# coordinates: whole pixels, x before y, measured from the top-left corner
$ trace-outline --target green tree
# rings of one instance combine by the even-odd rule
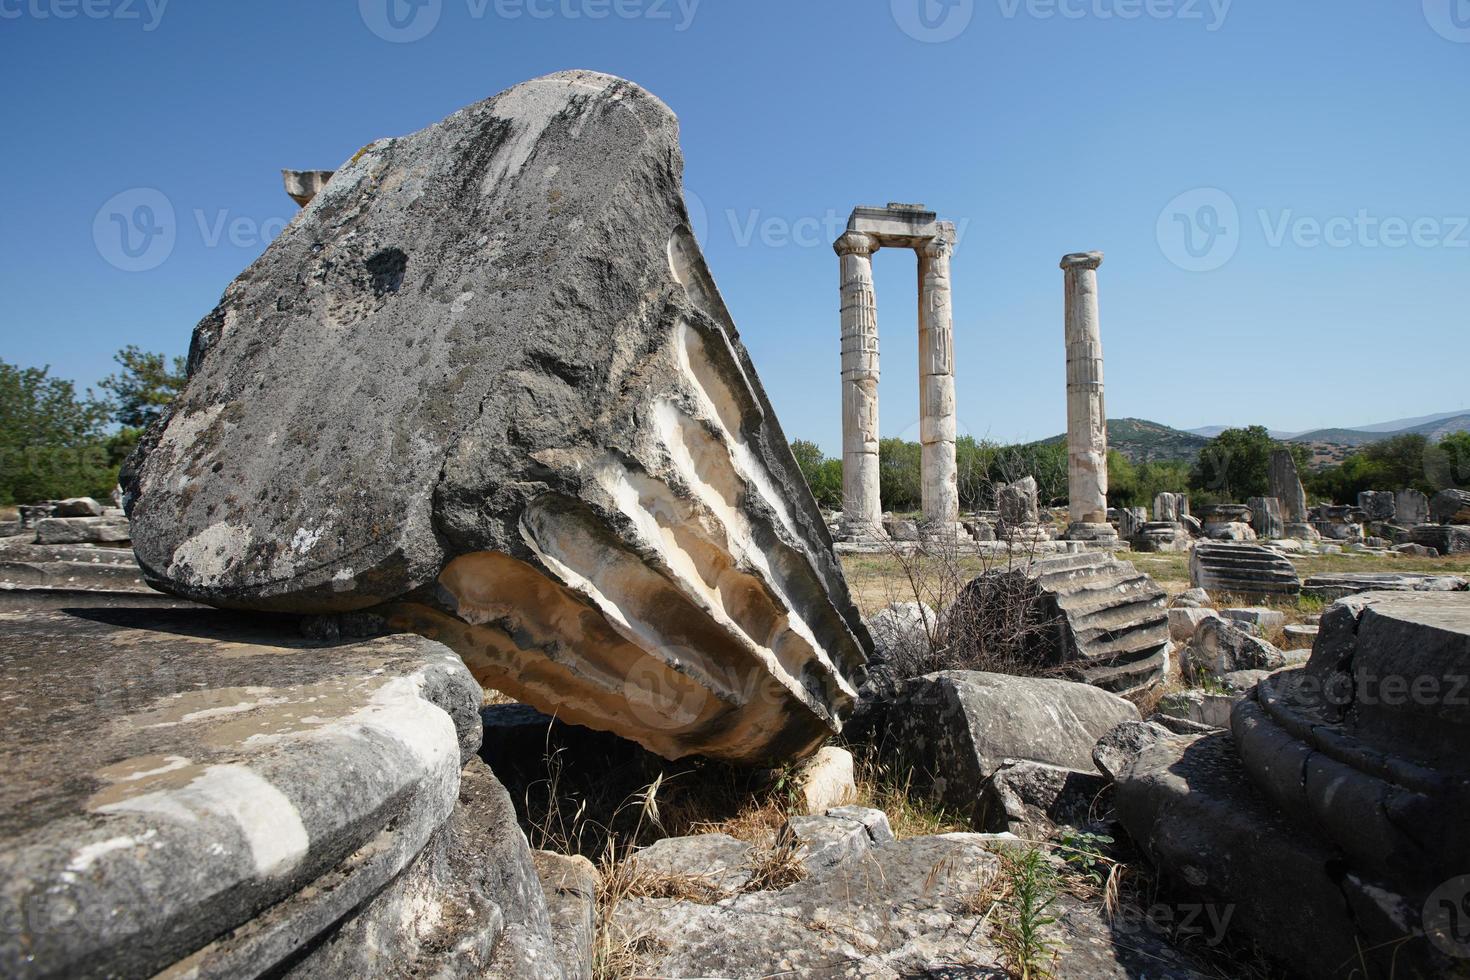
[[[1462,431],[1445,436],[1440,442],[1426,447],[1424,458],[1424,475],[1430,491],[1437,492],[1444,489],[1470,489],[1470,432]]]
[[[880,483],[880,496],[884,510],[897,513],[918,511],[922,505],[921,459],[922,451],[920,444],[894,438],[880,440],[879,449]]]
[[[112,418],[121,428],[109,441],[108,451],[114,462],[120,463],[135,447],[145,429],[164,414],[183,388],[187,380],[184,357],[175,357],[170,360],[164,354],[144,351],[134,345],[129,345],[117,353],[113,358],[124,370],[103,380],[99,386],[108,393]]]
[[[815,443],[805,440],[796,440],[791,443],[791,449],[798,465],[819,505],[830,510],[839,509],[842,504],[842,465],[840,460],[827,458]]]
[[[0,503],[25,503],[76,495],[88,495],[105,499],[116,483],[116,467],[110,465],[105,446],[105,425],[109,406],[87,395],[79,398],[72,382],[50,376],[48,368],[22,368],[0,360]]]
[[[1269,463],[1271,454],[1279,445],[1263,426],[1251,426],[1246,428],[1225,430],[1201,449],[1197,460],[1190,473],[1190,488],[1202,503],[1215,502],[1243,502],[1251,496],[1265,496],[1269,494]]]
[[[1110,506],[1122,508],[1141,506],[1147,506],[1142,499],[1142,491],[1139,481],[1139,470],[1127,457],[1115,450],[1109,450],[1108,455],[1108,502]]]

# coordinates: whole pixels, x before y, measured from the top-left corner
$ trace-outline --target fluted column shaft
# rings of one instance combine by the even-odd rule
[[[919,248],[919,349],[922,464],[922,506],[926,522],[954,524],[959,516],[956,451],[956,408],[953,341],[953,312],[950,271],[951,239],[942,235]]]
[[[1070,254],[1062,260],[1061,267],[1065,272],[1065,328],[1067,380],[1069,478],[1069,515],[1073,524],[1106,524],[1108,483],[1106,413],[1104,399],[1103,362],[1098,301],[1097,270],[1104,256],[1098,252]]]
[[[872,256],[879,246],[871,236],[849,232],[834,244],[841,263],[841,353],[843,420],[843,512],[848,524],[880,530],[882,515],[879,474],[879,347]]]

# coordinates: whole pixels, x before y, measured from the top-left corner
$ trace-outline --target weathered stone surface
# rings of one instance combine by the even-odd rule
[[[1286,621],[1286,614],[1281,610],[1258,606],[1241,608],[1227,608],[1219,610],[1220,616],[1238,625],[1242,625],[1260,631],[1268,631],[1283,627]]]
[[[55,516],[64,518],[85,517],[99,517],[103,515],[103,506],[91,497],[79,497],[57,501],[54,506]]]
[[[1396,495],[1390,491],[1361,491],[1357,497],[1357,506],[1365,514],[1368,521],[1379,521],[1386,522],[1393,521],[1396,516]]]
[[[824,813],[831,809],[852,803],[857,797],[853,756],[849,750],[835,746],[824,746],[815,756],[803,763],[797,781],[797,790],[806,814]]]
[[[895,840],[886,815],[882,811],[850,806],[833,809],[824,814],[794,817],[788,820],[778,835],[778,844],[795,848],[799,859],[809,875],[845,862],[866,857],[873,848]]]
[[[1018,652],[1023,659],[1040,667],[1065,669],[1071,676],[1111,691],[1125,693],[1145,689],[1163,678],[1170,641],[1165,592],[1147,575],[1109,553],[1095,551],[1054,557],[989,571],[967,584],[955,603],[947,625],[951,645],[962,652],[969,645],[1008,643],[1007,635],[1020,634]],[[1017,615],[995,615],[996,609],[1014,609]]]
[[[1186,675],[1202,678],[1209,677],[1221,678],[1230,673],[1242,670],[1275,670],[1286,664],[1280,651],[1271,644],[1222,618],[1213,618],[1202,623],[1181,659]]]
[[[1170,601],[1170,608],[1203,608],[1212,606],[1212,600],[1208,592],[1204,588],[1194,587],[1179,594]]]
[[[1402,489],[1395,494],[1395,510],[1397,523],[1402,526],[1411,528],[1419,524],[1427,523],[1429,519],[1429,499],[1423,492],[1410,489]]]
[[[975,938],[985,934],[970,900],[998,871],[998,860],[986,850],[986,838],[973,834],[949,834],[885,843],[867,850],[860,858],[819,867],[801,881],[778,890],[745,892],[708,906],[680,899],[634,898],[619,903],[612,918],[613,941],[633,947],[639,959],[632,973],[639,976],[757,978],[783,973],[795,976],[896,978],[980,970],[981,977],[997,968],[997,950]]]
[[[1470,525],[1470,491],[1455,489],[1447,489],[1436,494],[1429,504],[1430,519],[1435,523],[1457,525]]]
[[[564,980],[592,980],[594,965],[598,895],[601,884],[601,876],[589,860],[580,856],[569,856],[543,851],[534,852],[535,865],[540,878],[546,903],[559,966]]]
[[[1324,504],[1312,509],[1314,525],[1323,538],[1334,541],[1349,542],[1362,542],[1364,534],[1362,525],[1367,516],[1355,506],[1337,506]]]
[[[1187,495],[1165,492],[1157,495],[1153,504],[1153,517],[1156,522],[1180,522],[1186,516],[1190,514],[1189,500]]]
[[[1410,557],[1437,558],[1441,556],[1436,549],[1413,543],[1396,545],[1392,550],[1399,554]]]
[[[1128,768],[1144,749],[1159,739],[1172,737],[1169,730],[1153,722],[1139,721],[1126,721],[1116,726],[1099,739],[1093,750],[1092,756],[1095,767],[1109,779],[1115,779]]]
[[[1307,500],[1294,457],[1289,449],[1273,450],[1269,466],[1270,495],[1280,501],[1284,521],[1288,524],[1304,524],[1308,519]]]
[[[1209,591],[1245,596],[1294,596],[1300,593],[1301,581],[1292,563],[1280,554],[1259,545],[1201,542],[1193,550],[1190,563],[1191,584]]]
[[[1287,649],[1310,649],[1314,644],[1319,632],[1319,626],[1294,624],[1283,627]]]
[[[451,815],[412,863],[379,893],[321,938],[283,974],[293,980],[335,980],[342,977],[384,975],[506,980],[562,980],[565,976],[590,975],[590,962],[582,975],[564,970],[560,953],[561,929],[554,931],[542,882],[507,793],[484,764],[474,759],[462,771],[458,800]]]
[[[1038,523],[1040,511],[1038,496],[1038,487],[1035,479],[1029,476],[1015,482],[998,487],[996,491],[997,506],[1002,524],[1010,529]]]
[[[1411,531],[1412,542],[1435,550],[1442,556],[1470,553],[1470,528],[1446,525],[1419,525]]]
[[[670,758],[700,753],[753,764],[804,756],[839,729],[861,680],[866,639],[817,510],[693,236],[683,199],[677,119],[665,105],[634,84],[592,72],[567,72],[525,83],[411,136],[376,142],[344,166],[195,329],[188,386],[165,422],[151,430],[124,474],[138,557],[151,583],[179,595],[227,607],[329,614],[390,604],[391,621],[454,646],[481,682],[578,724],[619,732]]]
[[[1368,593],[1341,601],[1328,610],[1309,665],[1264,677],[1232,713],[1231,734],[1187,742],[1160,741],[1142,752],[1117,783],[1116,796],[1120,819],[1153,860],[1204,900],[1231,904],[1239,910],[1240,924],[1271,952],[1308,979],[1341,976],[1339,964],[1356,964],[1366,976],[1454,976],[1461,942],[1453,937],[1433,894],[1470,862],[1470,844],[1458,829],[1470,799],[1470,753],[1462,695],[1470,668],[1470,596],[1439,593]],[[1310,946],[1288,939],[1311,931]]]
[[[1177,644],[1187,644],[1192,641],[1202,623],[1210,619],[1220,618],[1219,613],[1213,609],[1196,607],[1176,607],[1168,610],[1171,639]]]
[[[1026,761],[1006,763],[994,773],[985,787],[978,813],[979,828],[991,832],[1008,832],[1028,840],[1045,840],[1059,825],[1082,826],[1089,821],[1091,811],[1108,785],[1108,780],[1097,772],[1071,769]]]
[[[1099,738],[1121,722],[1140,719],[1133,703],[1089,685],[1057,680],[952,670],[909,680],[900,690],[889,719],[890,744],[902,751],[939,798],[963,814],[972,811],[985,781],[1008,760],[1024,760],[1085,771],[1092,768],[1092,750]]]
[[[1158,707],[1158,715],[1183,720],[1212,730],[1223,730],[1229,728],[1231,712],[1238,698],[1232,694],[1222,694],[1200,690],[1191,689],[1170,694],[1161,700]]]
[[[1252,526],[1258,537],[1270,540],[1285,538],[1285,526],[1280,501],[1273,497],[1252,497],[1247,501],[1252,515]]]
[[[734,891],[740,889],[750,880],[755,852],[753,845],[722,833],[676,838],[666,838],[639,850],[631,858],[639,872],[669,878],[693,877],[716,891]]]
[[[1355,594],[1380,591],[1418,592],[1463,592],[1470,588],[1470,580],[1460,576],[1417,573],[1331,573],[1311,576],[1303,583],[1303,593],[1331,602]]]
[[[6,636],[0,661],[0,761],[0,922],[0,972],[3,976],[150,975],[170,967],[204,976],[255,976],[286,968],[338,975],[337,967],[375,950],[374,970],[402,975],[430,963],[454,976],[514,952],[549,948],[549,933],[524,842],[504,792],[485,769],[469,764],[479,743],[479,688],[456,655],[421,637],[398,635],[345,643],[303,641],[292,622],[199,609],[171,599],[0,594]]]
[[[92,543],[103,544],[126,544],[130,539],[130,528],[127,519],[99,517],[58,517],[40,519],[35,524],[36,531],[35,544],[46,545]]]

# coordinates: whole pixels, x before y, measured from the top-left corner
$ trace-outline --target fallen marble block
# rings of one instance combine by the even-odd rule
[[[1410,532],[1413,543],[1436,550],[1440,556],[1447,556],[1463,554],[1470,554],[1470,527],[1446,525],[1419,525]]]
[[[909,680],[900,689],[888,716],[888,745],[901,754],[901,764],[911,767],[917,784],[957,812],[968,816],[976,809],[985,785],[1001,767],[1015,761],[1027,761],[1086,772],[1093,768],[1092,751],[1098,740],[1121,722],[1139,720],[1139,711],[1131,702],[1090,685],[1061,680],[968,671],[947,671]]]
[[[1301,588],[1301,580],[1290,560],[1264,546],[1243,543],[1201,542],[1194,547],[1190,563],[1190,577],[1192,586],[1230,595],[1272,597],[1298,595]]]
[[[376,142],[340,168],[194,331],[187,387],[165,421],[146,435],[123,476],[138,558],[151,585],[217,607],[324,614],[377,607],[396,627],[421,632],[456,649],[482,684],[576,724],[615,732],[671,759],[696,754],[757,765],[807,756],[841,728],[862,678],[868,638],[832,550],[832,542],[695,239],[684,204],[677,117],[634,83],[580,70],[529,81],[412,135]]]
[[[480,689],[454,653],[415,635],[395,635],[332,645],[302,640],[290,620],[201,609],[171,600],[108,596],[92,599],[10,593],[0,596],[0,688],[7,703],[0,725],[0,922],[0,974],[7,977],[192,975],[204,977],[420,975],[558,978],[544,896],[508,795],[478,759]]]
[[[35,543],[41,545],[95,543],[100,544],[126,544],[130,539],[129,522],[125,519],[101,517],[56,517],[39,519],[35,524],[36,534]]]
[[[1430,519],[1435,523],[1450,525],[1470,525],[1470,491],[1455,489],[1448,489],[1442,491],[1432,498],[1429,504]]]
[[[1465,591],[1470,588],[1470,581],[1460,576],[1411,573],[1334,573],[1311,576],[1304,581],[1303,594],[1317,597],[1330,602],[1355,594],[1379,591],[1445,592]]]

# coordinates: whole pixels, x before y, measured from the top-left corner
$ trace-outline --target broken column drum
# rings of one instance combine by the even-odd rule
[[[807,756],[840,729],[863,677],[867,634],[832,551],[831,539],[688,223],[676,116],[638,85],[594,72],[565,72],[520,85],[412,135],[375,142],[338,170],[194,331],[186,390],[143,439],[124,476],[135,550],[147,582],[162,590],[221,607],[317,615],[370,611],[456,649],[481,684],[580,725],[617,733],[672,759],[697,753],[751,765]]]
[[[1107,520],[1107,433],[1096,271],[1104,258],[1101,252],[1067,254],[1060,263],[1065,275],[1065,334],[1067,378],[1069,505],[1070,525],[1067,538],[1092,541],[1117,537]]]
[[[890,204],[887,208],[859,207],[854,210],[845,233],[833,244],[841,263],[841,326],[844,482],[843,493],[844,529],[850,537],[884,537],[879,489],[879,349],[872,255],[882,248],[910,248],[918,254],[919,293],[920,435],[922,446],[922,504],[925,523],[941,527],[957,525],[959,513],[956,453],[956,413],[950,259],[955,240],[955,227],[919,205]]]

